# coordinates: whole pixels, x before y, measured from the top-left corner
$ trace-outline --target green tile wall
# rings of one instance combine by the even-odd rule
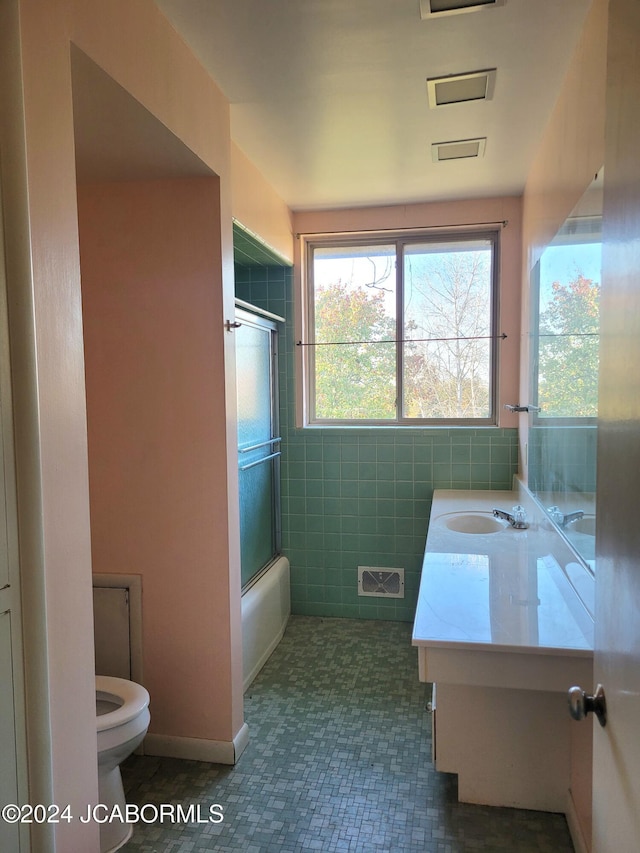
[[[582,493],[596,491],[597,425],[581,426],[547,426],[543,424],[529,429],[529,486],[535,492],[545,492],[556,491]]]
[[[291,562],[292,610],[294,614],[412,621],[414,614],[432,497],[434,488],[485,489],[509,489],[517,469],[517,429],[366,428],[311,428],[303,430],[295,427],[293,358],[295,343],[293,328],[292,274],[288,267],[236,267],[236,296],[287,318],[279,338],[280,360],[280,397],[282,444],[282,509],[283,551]],[[357,566],[405,568],[405,599],[382,599],[357,596]]]

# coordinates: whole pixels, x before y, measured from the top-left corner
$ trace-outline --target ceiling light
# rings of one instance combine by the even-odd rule
[[[496,68],[456,75],[451,75],[444,77],[427,79],[427,87],[429,104],[431,108],[441,106],[477,100],[488,100],[492,97],[495,84]]]
[[[486,141],[486,137],[480,138],[450,141],[435,143],[432,144],[432,158],[434,162],[440,162],[450,160],[477,158],[484,156]]]
[[[433,17],[440,17],[457,14],[476,11],[483,9],[504,5],[507,0],[420,0],[420,15],[423,20]]]

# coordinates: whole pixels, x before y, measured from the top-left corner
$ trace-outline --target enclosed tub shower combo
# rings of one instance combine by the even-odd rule
[[[283,319],[236,299],[236,351],[238,418],[238,455],[240,508],[243,656],[243,673],[245,690],[256,676],[283,635],[290,612],[289,562],[280,552],[280,469],[281,439],[279,433],[277,380],[277,323]]]

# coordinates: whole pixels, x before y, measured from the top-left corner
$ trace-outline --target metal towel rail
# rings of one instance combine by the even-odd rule
[[[255,466],[273,459],[281,455],[281,451],[277,451],[268,455],[244,465],[239,466],[239,471],[245,471]]]
[[[276,437],[269,440],[256,444],[246,447],[239,449],[239,453],[246,453],[266,446],[270,446],[277,443],[281,442],[281,437]]]

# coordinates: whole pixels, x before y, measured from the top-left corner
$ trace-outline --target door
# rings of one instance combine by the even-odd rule
[[[603,277],[601,311],[601,367],[599,397],[597,520],[596,634],[595,681],[605,688],[608,718],[606,727],[594,726],[593,821],[593,853],[621,853],[640,849],[640,521],[639,517],[640,461],[640,155],[640,3],[636,0],[611,0],[609,14],[604,216],[603,221]]]
[[[21,614],[17,534],[17,519],[13,432],[10,381],[4,246],[4,229],[0,202],[0,754],[2,758],[0,777],[0,807],[10,804],[24,804],[27,800],[27,767]],[[24,853],[29,849],[29,833],[27,824],[13,823],[0,818],[0,850]]]
[[[280,439],[278,425],[277,368],[277,329],[275,321],[237,308],[236,358],[237,374],[239,482],[240,504],[241,574],[243,589],[252,581],[280,550],[280,509],[279,476]]]

